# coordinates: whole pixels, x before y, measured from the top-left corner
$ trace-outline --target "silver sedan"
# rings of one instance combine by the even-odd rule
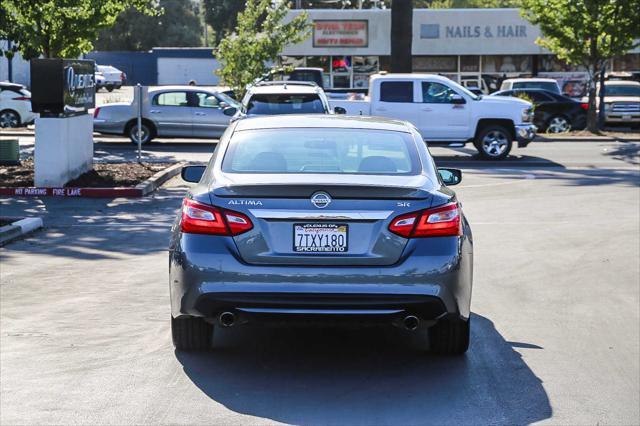
[[[228,126],[231,117],[237,110],[239,103],[223,93],[193,86],[167,86],[149,90],[143,95],[142,110],[141,143],[146,143],[156,137],[207,138],[219,138]],[[94,131],[99,133],[125,135],[129,137],[133,143],[138,143],[137,108],[137,101],[130,103],[116,103],[104,105],[96,108],[94,112]]]

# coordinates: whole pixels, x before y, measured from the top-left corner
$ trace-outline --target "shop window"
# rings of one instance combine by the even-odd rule
[[[482,71],[486,73],[499,73],[503,74],[516,73],[526,73],[532,71],[531,60],[531,55],[491,55],[489,56],[483,56],[482,61]]]
[[[283,66],[300,67],[304,67],[305,62],[305,58],[301,56],[281,56],[281,65]]]
[[[412,63],[413,71],[426,72],[458,72],[458,56],[414,56],[412,59]]]
[[[352,68],[351,56],[332,56],[332,73],[350,73]]]
[[[460,72],[479,72],[480,68],[480,56],[460,56]]]
[[[378,72],[379,66],[379,60],[377,56],[353,56],[353,67],[354,73],[366,73],[370,74]]]
[[[351,76],[347,74],[348,75],[335,75],[334,73],[333,78],[333,87],[336,88],[351,88]]]
[[[539,64],[539,72],[568,72],[585,71],[584,67],[580,65],[571,65],[560,59],[556,56],[552,55],[540,55],[538,60]]]
[[[640,71],[640,54],[636,53],[637,54],[628,54],[615,59],[614,62],[614,71]]]
[[[380,92],[380,101],[384,102],[405,103],[413,103],[413,81],[392,81],[390,82],[382,82]]]

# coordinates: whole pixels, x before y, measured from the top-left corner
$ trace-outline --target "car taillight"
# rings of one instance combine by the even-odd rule
[[[398,216],[392,220],[389,226],[389,231],[406,238],[449,236],[457,236],[462,235],[461,219],[459,206],[458,203],[451,203],[443,206],[410,213]]]
[[[99,117],[98,116],[100,111],[100,107],[96,107],[98,108],[95,108],[93,116],[95,118]]]
[[[13,98],[13,100],[24,101],[30,101],[31,99],[30,97],[20,96],[22,97],[17,97]]]
[[[197,202],[191,199],[184,198],[182,209],[181,231],[184,233],[222,235],[233,236],[241,234],[252,229],[253,225],[250,219],[244,214]]]
[[[581,108],[585,110],[588,110],[589,108],[589,104],[587,103],[580,103]]]
[[[125,74],[123,73],[121,73],[120,76],[121,81],[124,81],[125,79]]]

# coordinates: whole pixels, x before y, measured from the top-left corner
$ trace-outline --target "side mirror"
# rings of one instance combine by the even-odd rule
[[[201,179],[204,173],[206,166],[201,166],[197,165],[195,166],[186,166],[181,169],[181,178],[185,181],[191,183],[198,183]]]
[[[458,169],[446,168],[438,168],[438,172],[442,181],[445,185],[450,186],[456,185],[460,183],[462,179],[462,171]]]
[[[450,103],[455,104],[465,104],[466,102],[464,98],[461,95],[455,94],[453,95],[452,95],[450,99]]]
[[[223,114],[230,117],[235,115],[237,111],[237,108],[228,106],[230,107],[223,108]]]
[[[334,113],[337,114],[346,114],[347,112],[345,108],[338,106],[337,105],[334,109]]]
[[[220,102],[219,103],[219,107],[223,109],[227,109],[225,108],[229,107],[229,104],[223,101],[222,101]]]

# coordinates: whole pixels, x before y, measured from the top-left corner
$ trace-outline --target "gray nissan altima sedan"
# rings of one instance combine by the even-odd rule
[[[203,350],[211,347],[214,327],[232,327],[240,324],[294,321],[384,322],[410,330],[428,327],[431,351],[443,354],[462,354],[468,349],[472,279],[472,233],[454,192],[447,187],[462,180],[459,169],[437,169],[418,131],[411,123],[377,118],[328,115],[260,116],[236,121],[227,128],[207,166],[188,166],[181,171],[184,181],[198,183],[188,192],[174,225],[169,251],[172,337],[177,350]]]

